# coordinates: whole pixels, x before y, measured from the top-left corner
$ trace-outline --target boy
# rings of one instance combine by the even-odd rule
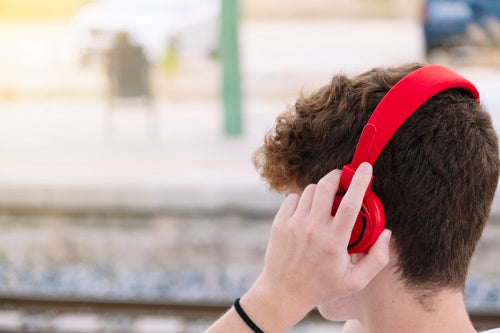
[[[499,177],[499,160],[498,141],[489,116],[470,94],[460,89],[449,89],[432,97],[404,122],[382,151],[374,166],[372,190],[379,196],[385,210],[386,228],[367,254],[348,255],[347,248],[351,232],[372,175],[372,167],[367,163],[360,164],[334,218],[330,215],[332,202],[338,187],[341,167],[350,162],[363,128],[380,100],[402,78],[420,68],[420,63],[386,69],[376,68],[353,78],[337,74],[328,85],[307,97],[300,97],[294,107],[278,117],[274,130],[267,135],[264,144],[253,157],[256,167],[274,190],[289,193],[274,221],[263,272],[250,290],[232,309],[210,328],[207,332],[282,332],[295,324],[316,305],[324,317],[330,320],[348,320],[343,332],[475,332],[466,312],[463,300],[463,291],[470,259],[487,220]]]

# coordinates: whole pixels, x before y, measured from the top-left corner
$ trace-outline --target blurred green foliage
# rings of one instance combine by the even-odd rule
[[[161,67],[163,71],[167,76],[171,76],[175,74],[179,71],[180,65],[179,61],[179,57],[175,41],[173,41],[169,43],[168,49],[164,57],[162,58],[161,63]]]

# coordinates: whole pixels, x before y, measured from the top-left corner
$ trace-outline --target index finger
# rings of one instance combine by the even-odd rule
[[[347,248],[355,222],[359,214],[366,191],[370,183],[372,175],[372,167],[368,162],[364,162],[357,169],[352,179],[351,183],[340,204],[332,224],[332,232],[336,239],[336,243],[340,245],[344,248]]]

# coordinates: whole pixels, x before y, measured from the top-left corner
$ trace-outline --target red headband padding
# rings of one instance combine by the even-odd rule
[[[380,102],[374,111],[363,130],[351,164],[343,168],[340,184],[342,188],[347,189],[357,168],[362,162],[366,161],[374,165],[379,155],[389,140],[405,121],[422,105],[429,99],[435,95],[448,89],[457,88],[463,89],[469,92],[479,104],[479,94],[475,86],[468,80],[444,66],[436,65],[428,65],[410,73],[393,86]]]

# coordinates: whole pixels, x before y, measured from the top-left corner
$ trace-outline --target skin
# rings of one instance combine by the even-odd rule
[[[317,305],[320,312],[327,320],[347,320],[343,333],[442,332],[446,333],[475,332],[466,312],[461,291],[442,290],[429,299],[425,307],[415,298],[415,294],[408,290],[397,271],[397,255],[390,243],[391,234],[389,230],[385,230],[367,254],[348,255],[347,250],[349,238],[372,174],[372,167],[367,163],[363,163],[356,172],[349,188],[340,205],[335,218],[330,215],[334,196],[337,191],[341,172],[335,169],[315,184],[308,185],[303,191],[292,185],[291,192],[283,202],[274,220],[262,272],[250,289],[241,299],[240,304],[249,317],[266,333],[283,332],[295,325]],[[244,323],[233,307],[211,326],[205,333],[254,332]]]
[[[389,264],[377,274],[362,291],[355,293],[344,299],[336,299],[322,304],[318,307],[321,313],[326,319],[335,321],[347,320],[342,333],[353,333],[382,332],[386,333],[401,332],[462,332],[467,333],[476,332],[471,323],[465,308],[462,292],[457,290],[443,289],[428,297],[423,305],[415,296],[415,292],[408,289],[397,270],[397,256],[392,246],[390,246],[389,255]]]
[[[251,319],[266,333],[283,332],[292,327],[316,306],[341,297],[346,297],[362,290],[382,269],[388,263],[389,255],[388,246],[391,234],[388,230],[384,231],[368,253],[357,257],[354,262],[347,251],[350,235],[372,175],[372,166],[364,162],[356,172],[335,217],[331,217],[331,207],[340,179],[340,170],[334,170],[321,179],[317,185],[313,184],[306,187],[300,196],[296,193],[289,194],[275,216],[267,249],[263,271],[251,288],[241,299],[240,304]],[[205,332],[252,332],[241,319],[232,307],[226,314]]]

